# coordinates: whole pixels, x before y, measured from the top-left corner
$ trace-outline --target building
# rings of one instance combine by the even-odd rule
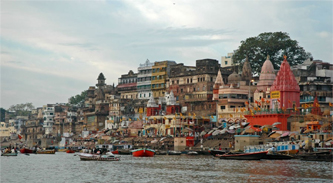
[[[149,62],[148,58],[145,63],[140,65],[138,68],[137,83],[137,87],[138,99],[148,99],[153,95],[151,89],[152,68],[152,66],[155,64],[150,62]]]
[[[117,87],[118,91],[120,94],[122,99],[136,99],[138,98],[137,94],[137,75],[139,74],[134,73],[131,69],[128,73],[128,74],[121,75],[121,78],[118,79],[118,83]]]
[[[233,53],[228,53],[227,56],[222,56],[221,59],[221,65],[222,69],[224,67],[228,67],[233,65],[233,58],[232,60]]]
[[[167,79],[168,79],[170,75],[170,71],[171,65],[175,65],[177,63],[174,61],[158,61],[160,62],[155,62],[153,66],[152,67],[152,73],[151,88],[154,98],[163,97],[166,91]]]
[[[43,106],[43,127],[45,130],[45,134],[52,134],[53,132],[54,119],[55,109],[54,104],[48,104]]]

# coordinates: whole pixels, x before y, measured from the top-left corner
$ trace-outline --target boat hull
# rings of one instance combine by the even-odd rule
[[[75,153],[75,151],[73,150],[67,150],[66,153]]]
[[[181,155],[181,152],[179,151],[168,151],[168,155]]]
[[[133,158],[134,157],[153,157],[155,155],[155,151],[148,149],[140,149],[132,151]]]
[[[6,154],[1,154],[1,156],[17,156],[18,153],[4,153]]]
[[[267,151],[263,151],[265,152],[248,153],[236,154],[230,154],[218,155],[216,156],[221,158],[219,159],[223,159],[240,160],[259,160],[263,158],[267,153]]]
[[[35,151],[30,149],[29,149],[24,148],[20,149],[20,152],[24,154],[31,153],[35,153]]]
[[[284,160],[293,159],[294,157],[289,155],[277,154],[266,154],[262,159],[277,160]]]
[[[111,152],[114,154],[119,154],[119,151],[117,150]]]
[[[37,151],[37,154],[55,154],[55,150],[43,150],[41,151]]]
[[[218,150],[210,150],[210,154],[214,156],[218,155],[222,155],[226,153],[226,151]]]
[[[83,161],[118,161],[121,159],[118,157],[105,157],[107,158],[96,156],[88,157],[84,156],[80,156],[80,160]]]

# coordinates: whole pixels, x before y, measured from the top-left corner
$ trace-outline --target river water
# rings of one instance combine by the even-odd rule
[[[186,155],[174,156],[169,155],[139,158],[128,155],[121,155],[121,160],[112,162],[86,161],[80,161],[79,157],[62,152],[56,152],[56,155],[38,154],[32,154],[28,156],[20,153],[17,157],[1,157],[1,183],[30,183],[65,183],[82,182],[87,183],[110,182],[156,182],[160,183],[169,182],[235,182],[333,182],[332,162],[309,162],[297,160],[266,160],[254,161],[232,160],[223,160],[215,158],[211,156],[190,156]]]

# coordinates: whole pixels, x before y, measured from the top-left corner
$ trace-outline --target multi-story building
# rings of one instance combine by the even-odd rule
[[[53,130],[54,118],[55,111],[54,104],[48,104],[43,106],[43,126],[45,130],[45,134],[52,134]]]
[[[138,68],[137,83],[137,87],[138,99],[149,99],[152,94],[151,87],[152,69],[152,65],[153,67],[154,63],[150,63],[148,59],[147,60],[144,64],[140,64],[140,65]]]
[[[233,53],[228,53],[227,56],[222,56],[221,59],[221,65],[222,69],[224,67],[229,67],[233,65],[233,58],[232,60]]]
[[[135,99],[139,98],[137,96],[137,75],[139,74],[134,73],[131,69],[128,73],[128,74],[121,75],[121,78],[118,79],[118,83],[117,87],[118,91],[123,99]]]
[[[216,102],[212,101],[213,93],[213,87],[216,77],[218,71],[220,66],[217,60],[211,59],[205,59],[201,60],[196,60],[196,67],[190,66],[185,66],[182,64],[178,64],[171,67],[171,72],[169,80],[169,90],[173,91],[174,95],[179,102],[182,107],[182,113],[195,113],[198,117],[202,116],[207,117],[216,113]],[[226,76],[230,75],[229,71],[222,73]]]
[[[166,82],[170,75],[170,71],[171,65],[175,65],[177,63],[174,61],[158,61],[160,62],[155,62],[153,66],[152,67],[152,74],[151,89],[153,93],[154,98],[163,97],[166,91]]]
[[[54,134],[57,134],[57,136],[61,136],[64,132],[65,131],[67,132],[69,127],[68,124],[67,122],[66,124],[66,118],[68,107],[69,106],[55,106],[54,109],[55,110],[54,117],[54,125],[55,129]]]
[[[313,106],[312,105],[316,96],[320,105],[321,111],[329,110],[330,108],[329,103],[333,103],[333,64],[324,62],[320,60],[313,60],[308,59],[304,63],[299,65],[293,66],[293,72],[298,83],[300,88],[300,103],[303,111],[310,112]]]

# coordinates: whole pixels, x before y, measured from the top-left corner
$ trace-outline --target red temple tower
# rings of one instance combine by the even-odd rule
[[[300,88],[296,80],[294,75],[291,70],[290,67],[289,63],[287,61],[286,56],[284,56],[284,60],[281,65],[280,69],[274,82],[271,88],[271,103],[270,108],[273,109],[283,109],[299,107],[300,105]]]

